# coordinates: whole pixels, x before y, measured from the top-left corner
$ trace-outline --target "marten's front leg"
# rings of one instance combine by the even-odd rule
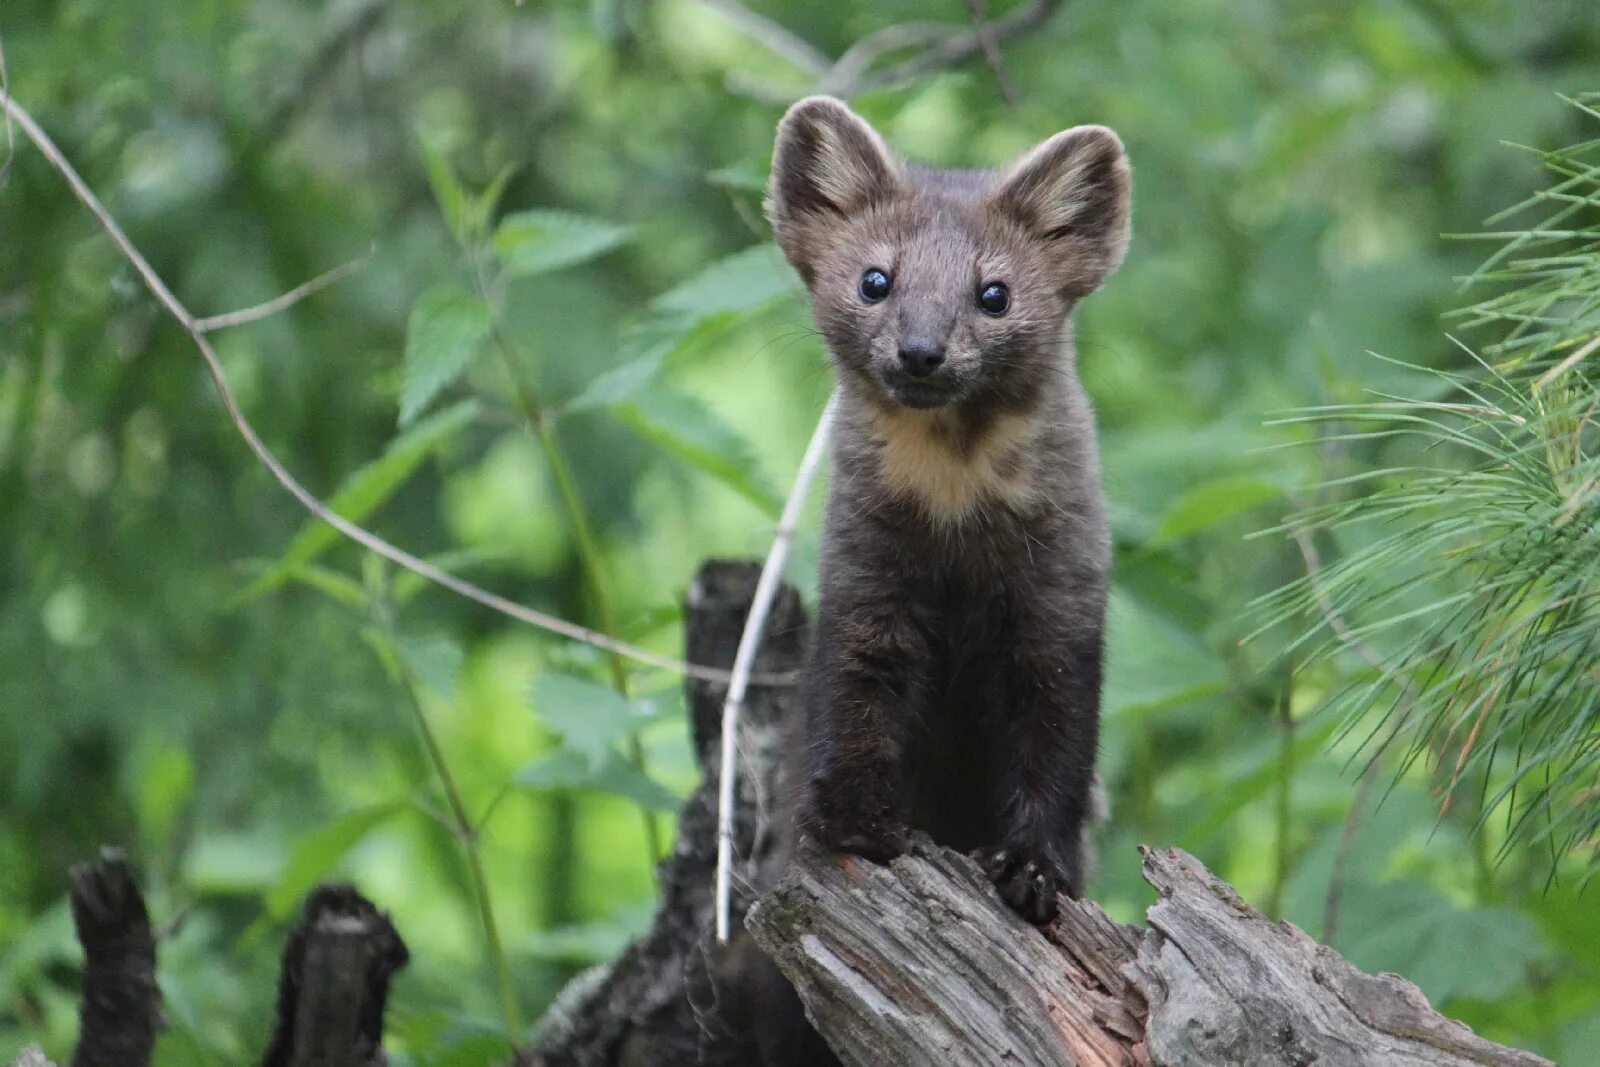
[[[907,843],[908,809],[903,759],[909,717],[908,708],[925,668],[927,650],[905,600],[896,596],[832,598],[825,589],[816,629],[815,642],[804,684],[806,717],[801,765],[807,770],[798,817],[799,828],[825,847],[882,861],[904,852]]]
[[[996,673],[995,710],[1002,756],[998,784],[1003,839],[995,846],[976,854],[1009,906],[1034,923],[1049,922],[1056,914],[1058,892],[1076,898],[1082,891],[1085,874],[1084,833],[1091,814],[1101,686],[1102,624],[1098,598],[1091,595],[1078,611],[1062,613],[1057,602],[1050,617],[1035,611],[1021,622],[1005,669]]]

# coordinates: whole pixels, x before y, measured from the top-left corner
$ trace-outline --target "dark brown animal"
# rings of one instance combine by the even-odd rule
[[[779,125],[767,209],[780,245],[809,288],[815,318],[838,374],[838,408],[821,564],[820,606],[790,781],[794,829],[833,849],[884,861],[901,852],[912,829],[977,856],[1010,906],[1035,923],[1054,917],[1058,892],[1081,892],[1097,749],[1103,630],[1110,551],[1091,408],[1076,375],[1071,326],[1072,309],[1121,263],[1129,233],[1130,171],[1122,144],[1108,128],[1085,125],[1054,135],[1004,172],[931,170],[898,161],[870,126],[837,100],[817,96],[794,105]],[[770,1063],[828,1062],[776,1008],[767,1020]]]

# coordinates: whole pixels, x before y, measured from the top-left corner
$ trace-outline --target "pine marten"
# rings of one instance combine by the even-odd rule
[[[1081,893],[1095,776],[1107,577],[1111,554],[1091,407],[1076,374],[1071,325],[1073,308],[1119,266],[1129,237],[1131,173],[1121,140],[1105,126],[1078,126],[1050,137],[1003,172],[938,170],[901,162],[866,122],[836,99],[815,96],[793,105],[778,127],[766,210],[782,250],[803,280],[839,381],[831,476],[820,562],[820,602],[789,781],[793,829],[830,849],[884,862],[903,851],[912,829],[977,858],[1008,905],[1035,924],[1055,916],[1058,893]],[[791,991],[781,990],[760,1022],[768,1063],[826,1063],[832,1059],[800,1021],[785,1025],[781,1000],[798,1010]]]

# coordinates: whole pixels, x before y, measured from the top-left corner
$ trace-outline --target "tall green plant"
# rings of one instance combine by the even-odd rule
[[[1537,843],[1553,862],[1572,853],[1586,858],[1591,874],[1600,862],[1600,514],[1600,138],[1538,155],[1556,180],[1550,187],[1489,220],[1491,225],[1523,219],[1517,228],[1475,236],[1501,245],[1466,283],[1496,291],[1456,314],[1465,327],[1498,334],[1476,350],[1463,373],[1399,364],[1417,377],[1413,396],[1376,393],[1371,401],[1314,408],[1283,421],[1314,426],[1323,445],[1370,446],[1384,462],[1323,484],[1317,502],[1294,513],[1280,530],[1303,540],[1321,535],[1343,551],[1338,559],[1267,596],[1268,624],[1311,618],[1290,647],[1314,659],[1342,649],[1358,651],[1370,664],[1336,690],[1333,702],[1373,754],[1393,752],[1401,772],[1424,767],[1444,811],[1470,800],[1479,823],[1498,813],[1507,820],[1504,844]],[[1568,101],[1588,118],[1600,119],[1593,95]]]

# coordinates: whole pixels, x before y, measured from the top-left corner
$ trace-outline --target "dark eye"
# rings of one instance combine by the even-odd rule
[[[980,290],[977,301],[979,308],[984,312],[992,316],[998,316],[1004,314],[1010,306],[1010,296],[1009,291],[1005,285],[998,283],[991,283]]]
[[[864,272],[861,279],[859,289],[861,297],[869,303],[876,303],[881,301],[889,295],[891,288],[891,282],[888,274],[881,269],[873,268]]]

